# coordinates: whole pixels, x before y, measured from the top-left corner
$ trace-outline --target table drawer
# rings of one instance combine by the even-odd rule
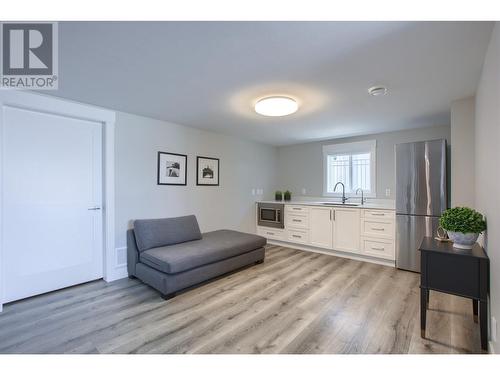
[[[285,240],[285,232],[283,229],[279,229],[263,227],[259,226],[258,228],[257,226],[257,234],[264,237],[269,239],[273,239],[283,241]]]
[[[393,240],[387,240],[378,238],[362,237],[361,240],[361,249],[364,254],[370,256],[387,259],[394,260],[395,258],[395,249]]]
[[[309,207],[305,206],[295,205],[286,205],[286,210],[285,208],[286,213],[298,215],[308,215],[309,211]]]
[[[394,222],[386,221],[380,221],[363,219],[362,222],[362,235],[366,236],[379,237],[391,239],[394,239],[395,235],[395,229]]]
[[[379,220],[377,219],[388,220],[394,220],[395,218],[395,212],[391,211],[379,210],[373,210],[365,209],[363,210],[362,211],[362,217],[366,218],[367,219],[372,219]]]
[[[307,229],[309,228],[309,220],[308,216],[291,214],[287,214],[285,218],[286,223],[286,227],[300,228]]]
[[[308,243],[309,234],[308,231],[298,230],[292,229],[288,229],[287,232],[287,240],[291,242],[304,243]]]
[[[480,299],[480,290],[479,279],[480,265],[478,260],[465,256],[452,256],[436,253],[429,253],[424,256],[422,261],[427,263],[421,266],[426,269],[421,274],[423,286],[428,288],[472,298]]]

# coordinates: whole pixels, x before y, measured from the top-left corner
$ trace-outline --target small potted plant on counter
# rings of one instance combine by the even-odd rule
[[[453,243],[453,246],[460,249],[471,249],[478,237],[480,233],[486,229],[486,223],[482,214],[468,207],[455,207],[445,211],[440,218],[439,223],[442,228],[446,230],[450,239]]]
[[[290,201],[291,199],[291,192],[287,190],[287,191],[284,192],[284,200],[286,201]]]
[[[282,201],[283,197],[283,195],[281,191],[276,191],[275,194],[275,200],[278,201]]]

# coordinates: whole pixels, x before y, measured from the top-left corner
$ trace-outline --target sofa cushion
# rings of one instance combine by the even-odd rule
[[[170,218],[141,220],[135,220],[134,225],[134,231],[139,252],[158,247],[176,244],[188,241],[198,240],[202,238],[197,220],[194,215]]]
[[[181,272],[232,257],[263,247],[266,243],[266,239],[260,236],[229,230],[220,230],[211,232],[204,233],[202,239],[178,244],[150,249],[145,251],[140,254],[140,261],[149,266],[160,271],[170,274]]]

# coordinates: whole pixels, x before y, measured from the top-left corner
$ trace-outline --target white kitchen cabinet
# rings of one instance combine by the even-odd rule
[[[286,240],[285,231],[282,229],[263,227],[258,227],[257,230],[257,234],[272,240],[278,240],[282,241]]]
[[[362,253],[369,256],[391,260],[395,260],[394,247],[394,241],[392,240],[377,238],[367,237],[361,236],[361,249]]]
[[[352,252],[356,253],[360,251],[360,210],[351,208],[333,208],[333,249],[341,251]]]
[[[289,214],[285,215],[285,225],[287,228],[290,227],[295,228],[308,229],[309,227],[309,215],[304,215]]]
[[[314,246],[331,249],[333,245],[333,209],[326,207],[310,207],[309,214],[309,243]]]
[[[350,257],[349,252],[355,260],[359,258],[369,261],[377,262],[384,261],[395,261],[395,214],[393,210],[370,207],[350,207],[326,206],[315,204],[285,204],[284,229],[257,226],[257,233],[273,241],[285,242],[291,245],[296,244],[297,248],[308,249],[320,248],[342,256]]]
[[[362,235],[366,236],[393,239],[395,230],[394,225],[394,221],[390,220],[385,220],[363,219],[362,222]]]
[[[308,242],[309,232],[308,230],[296,229],[289,229],[285,232],[287,232],[287,241],[305,244],[309,243]]]

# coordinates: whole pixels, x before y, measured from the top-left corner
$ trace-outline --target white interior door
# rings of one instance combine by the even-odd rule
[[[103,277],[102,190],[102,123],[60,115],[44,113],[40,111],[3,106],[3,261],[4,303],[88,281]]]

